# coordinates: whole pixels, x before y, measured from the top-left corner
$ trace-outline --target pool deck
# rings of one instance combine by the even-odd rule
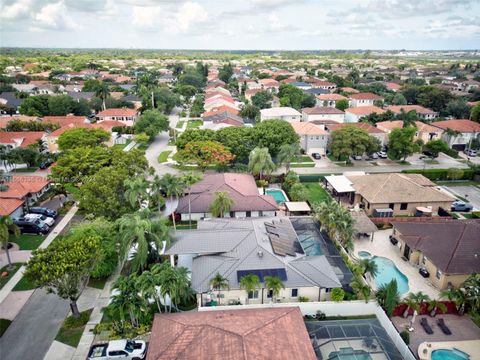
[[[469,355],[470,356],[469,360],[480,360],[480,340],[471,340],[469,341],[460,341],[438,342],[425,342],[420,344],[418,350],[418,356],[420,360],[431,360],[431,354],[434,350],[443,349],[451,349],[455,348]]]
[[[367,251],[373,255],[371,256],[380,256],[385,257],[393,261],[397,267],[408,279],[409,291],[402,296],[405,296],[410,292],[416,292],[420,291],[432,298],[439,299],[439,291],[426,279],[421,276],[418,272],[418,268],[401,258],[398,248],[390,243],[389,237],[392,233],[392,229],[376,231],[373,240],[364,238],[354,240],[354,254],[356,254],[360,251]],[[375,285],[372,281],[371,285]]]

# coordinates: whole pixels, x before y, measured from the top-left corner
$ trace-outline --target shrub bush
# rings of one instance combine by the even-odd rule
[[[80,317],[77,318],[73,316],[73,315],[66,318],[64,322],[64,327],[68,329],[77,328],[85,325],[88,321],[90,317],[90,310],[81,313]]]
[[[298,299],[299,302],[308,302],[309,300],[309,298],[305,296],[299,296]]]
[[[321,320],[325,320],[326,318],[326,317],[325,313],[320,310],[319,309],[316,313],[316,319]]]
[[[410,335],[408,331],[404,330],[400,333],[401,338],[402,338],[406,345],[409,345],[410,339]]]
[[[434,181],[441,180],[449,180],[449,169],[428,169],[424,170],[403,170],[402,173],[412,173],[421,174],[429,179]],[[457,180],[472,180],[474,175],[474,169],[464,169],[462,178]]]
[[[334,288],[331,293],[331,300],[337,302],[339,302],[343,300],[345,296],[345,291],[341,288]]]
[[[453,158],[459,158],[458,151],[450,148],[448,150],[444,151],[445,154]]]

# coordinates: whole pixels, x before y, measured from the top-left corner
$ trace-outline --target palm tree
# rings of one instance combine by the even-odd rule
[[[189,228],[191,228],[191,194],[190,187],[194,184],[201,180],[202,176],[193,172],[191,172],[182,176],[181,180],[185,185],[188,189],[188,201],[189,221]]]
[[[445,290],[441,292],[441,297],[447,298],[449,301],[453,301],[455,303],[457,310],[458,315],[463,315],[465,311],[465,307],[467,303],[467,296],[466,292],[464,288],[450,288],[452,289]]]
[[[430,316],[435,317],[437,313],[437,310],[440,310],[442,313],[447,311],[447,307],[436,299],[433,299],[428,302],[428,308],[427,308],[430,313]]]
[[[184,189],[184,185],[181,179],[171,174],[167,173],[168,174],[163,175],[160,181],[162,187],[164,191],[170,198],[170,201],[173,205],[173,199],[175,196],[179,196],[183,194]],[[174,231],[176,232],[175,210],[172,213],[172,219],[174,227]]]
[[[127,314],[133,327],[139,327],[139,319],[146,306],[146,302],[144,298],[140,296],[136,286],[137,277],[136,274],[132,274],[128,277],[120,276],[115,282],[113,286],[114,291],[111,297],[111,301],[108,306],[107,311],[119,317],[123,323],[125,320]]]
[[[13,267],[10,256],[8,247],[9,243],[9,233],[12,232],[16,239],[20,236],[20,229],[14,224],[12,219],[8,216],[0,216],[0,241],[1,245],[4,249],[7,257],[8,265],[7,269],[12,271]]]
[[[247,298],[246,300],[247,304],[249,303],[249,299],[248,295],[251,291],[252,293],[259,287],[260,283],[259,278],[256,274],[251,274],[241,277],[240,282],[240,289],[246,290],[247,294]]]
[[[398,286],[395,278],[388,283],[380,285],[375,295],[378,302],[384,309],[388,316],[392,315],[393,311],[398,304],[400,300],[400,296],[398,290]]]
[[[161,212],[162,214],[161,209],[164,204],[164,198],[161,191],[162,189],[162,185],[161,178],[157,175],[155,175],[153,179],[150,183],[150,198],[157,203],[158,207],[158,213],[160,216]]]
[[[371,259],[364,259],[360,260],[359,265],[362,269],[362,275],[364,275],[367,273],[369,273],[371,277],[375,278],[378,274],[378,267],[376,263]]]
[[[269,152],[268,148],[261,148],[257,147],[251,151],[249,157],[248,170],[255,176],[259,175],[259,178],[262,179],[264,174],[268,174],[275,170],[275,165],[272,160]]]
[[[150,271],[144,271],[136,280],[135,284],[135,288],[138,289],[141,294],[144,298],[151,299],[153,298],[155,301],[159,312],[161,312],[160,300],[158,294],[157,289],[156,289],[160,282],[159,279],[158,274],[154,273]]]
[[[103,110],[106,110],[106,99],[109,95],[110,94],[108,85],[104,82],[102,81],[99,85],[95,92],[95,96],[101,99],[102,100]]]
[[[356,293],[358,297],[364,299],[366,303],[368,303],[371,293],[371,288],[366,284],[357,276],[356,275],[350,285],[352,288]]]
[[[214,197],[214,199],[210,206],[210,211],[212,212],[212,216],[217,217],[223,218],[225,214],[225,213],[230,212],[230,210],[234,202],[230,196],[228,192],[224,192],[220,191],[221,192],[215,192]]]
[[[170,299],[170,303],[167,310],[171,313],[172,307],[177,308],[176,304],[180,301],[186,300],[193,295],[190,286],[189,272],[188,269],[182,267],[176,268],[172,267],[166,262],[161,264],[157,264],[152,267],[152,272],[158,275],[160,289],[160,293],[166,300],[167,294]]]
[[[272,302],[276,303],[275,302],[276,297],[280,294],[280,290],[285,288],[283,283],[281,280],[278,276],[265,276],[264,279],[265,285],[268,291],[272,290]]]
[[[142,207],[142,202],[146,195],[149,184],[145,179],[141,177],[131,179],[127,179],[123,182],[126,189],[124,194],[126,199],[127,199],[133,208],[135,208],[135,203],[138,202],[138,208],[141,209]]]
[[[218,271],[215,276],[209,281],[210,284],[213,288],[214,290],[218,291],[217,298],[220,299],[220,296],[222,288],[226,288],[229,289],[229,282],[227,278],[222,276]],[[219,299],[219,304],[220,304],[220,300]]]
[[[293,143],[295,144],[283,144],[280,148],[277,158],[278,163],[279,165],[283,165],[283,163],[286,167],[286,172],[288,173],[290,169],[290,164],[300,153],[300,147],[298,143]]]
[[[137,271],[144,268],[150,251],[154,248],[156,249],[155,253],[158,255],[164,244],[169,245],[170,239],[167,225],[163,219],[153,220],[150,217],[150,212],[147,208],[131,214],[127,214],[118,220],[120,238],[121,242],[121,253],[126,259],[134,243],[136,246],[136,251],[132,263],[132,271]]]

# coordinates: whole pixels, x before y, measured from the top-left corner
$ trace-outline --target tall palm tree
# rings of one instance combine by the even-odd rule
[[[202,176],[199,174],[192,172],[191,172],[182,176],[181,180],[185,185],[188,189],[188,201],[189,221],[189,228],[191,228],[191,194],[190,187],[194,184],[201,180]]]
[[[164,204],[164,198],[161,191],[162,189],[162,183],[161,178],[157,175],[155,175],[153,179],[150,183],[150,198],[157,203],[158,207],[158,214],[161,215],[161,209]]]
[[[416,293],[409,293],[408,295],[403,302],[403,303],[407,305],[407,307],[404,312],[403,317],[407,318],[410,309],[411,309],[418,312],[420,311],[420,304],[423,302],[428,301],[430,300],[428,296],[429,295],[423,294],[424,293],[420,291]]]
[[[239,285],[240,285],[240,289],[242,289],[246,291],[247,292],[247,296],[246,301],[248,305],[249,302],[248,293],[253,292],[259,287],[260,283],[259,278],[256,274],[250,274],[245,276],[241,277]]]
[[[127,179],[124,181],[124,185],[126,188],[124,196],[134,209],[136,204],[138,201],[138,208],[141,209],[142,207],[142,202],[146,197],[147,191],[149,184],[143,177],[137,177],[132,179]]]
[[[108,84],[102,81],[99,85],[95,92],[95,96],[101,99],[102,100],[103,110],[106,110],[106,99],[109,95],[110,94]]]
[[[440,310],[442,313],[447,311],[447,309],[446,305],[440,302],[436,299],[433,299],[428,302],[428,306],[427,308],[430,313],[430,316],[434,317],[435,316],[436,316],[438,310]]]
[[[210,206],[210,211],[212,212],[212,216],[217,217],[223,218],[225,214],[226,213],[230,212],[231,208],[234,203],[228,192],[224,192],[220,191],[219,192],[215,192],[214,197],[214,199]]]
[[[154,299],[156,303],[159,313],[161,310],[160,299],[158,295],[157,288],[160,282],[158,274],[154,273],[150,271],[144,271],[136,280],[135,284],[135,288],[139,291],[144,298],[150,299]]]
[[[254,176],[258,175],[261,180],[264,174],[269,174],[275,169],[275,165],[272,160],[269,152],[268,148],[262,148],[256,147],[258,148],[253,149],[249,155],[248,169]]]
[[[357,296],[365,300],[366,303],[368,303],[371,293],[371,288],[366,284],[357,276],[356,275],[350,284],[350,285],[355,292],[356,292]]]
[[[466,289],[462,287],[460,288],[452,288],[441,292],[441,297],[447,298],[449,301],[453,301],[455,303],[457,310],[458,315],[463,315],[465,311],[465,307],[468,301],[467,299],[467,295],[465,290]]]
[[[120,276],[115,282],[113,286],[114,291],[111,297],[111,301],[107,308],[107,311],[114,314],[120,318],[122,322],[125,321],[127,314],[133,327],[139,327],[139,319],[146,306],[146,301],[139,293],[135,285],[137,277],[136,274],[132,274],[128,277]]]
[[[132,262],[132,271],[137,271],[146,265],[149,252],[154,248],[156,249],[155,253],[158,255],[165,242],[168,247],[170,240],[167,226],[164,219],[152,220],[148,209],[143,209],[131,214],[127,214],[118,220],[119,230],[121,245],[121,253],[125,260],[127,257],[134,243],[137,247]]]
[[[215,276],[209,281],[210,284],[213,288],[215,290],[218,292],[217,297],[219,300],[220,298],[222,288],[229,288],[229,282],[227,278],[222,276],[218,271]],[[219,306],[220,304],[220,299],[219,301]]]
[[[400,300],[400,294],[399,296],[397,281],[394,279],[388,283],[380,285],[377,290],[375,295],[378,302],[384,309],[388,316],[392,315],[393,311],[398,304]]]
[[[272,290],[272,302],[276,303],[275,302],[276,297],[280,294],[280,290],[285,288],[283,283],[281,280],[278,276],[265,276],[264,278],[265,286],[267,290],[268,291]]]
[[[161,264],[157,264],[152,267],[152,272],[158,275],[160,289],[160,293],[165,299],[168,295],[170,299],[170,303],[167,310],[171,313],[172,307],[177,308],[177,303],[188,299],[188,298],[192,296],[192,292],[190,285],[189,270],[183,267],[176,268],[172,267],[166,262]]]
[[[164,191],[170,198],[171,203],[173,203],[173,197],[179,196],[183,194],[184,188],[185,186],[181,179],[171,174],[167,173],[167,174],[163,175],[160,181],[162,187]],[[176,232],[175,210],[172,214],[172,219],[174,227],[174,231]]]
[[[9,243],[9,232],[12,232],[16,239],[20,236],[20,230],[13,222],[10,216],[0,216],[0,241],[1,245],[4,249],[7,257],[8,265],[7,269],[9,270],[13,269],[13,265],[11,260],[8,247]]]
[[[371,259],[363,259],[359,261],[359,264],[362,269],[363,276],[364,275],[367,273],[369,273],[371,277],[375,278],[378,274],[378,267],[376,263]]]
[[[278,164],[281,165],[285,165],[286,167],[286,172],[288,173],[290,169],[290,164],[300,153],[300,147],[298,143],[293,143],[295,144],[283,144],[280,148],[277,158]]]

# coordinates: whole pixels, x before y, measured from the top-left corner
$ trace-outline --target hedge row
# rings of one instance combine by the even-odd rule
[[[410,173],[421,174],[429,179],[434,181],[443,180],[450,180],[448,174],[450,169],[426,169],[424,170],[403,170],[402,173]],[[463,174],[462,178],[456,180],[472,180],[475,173],[473,169],[463,169]]]
[[[342,175],[340,174],[332,174],[328,173],[330,174],[311,174],[299,175],[299,178],[300,182],[316,182],[323,181],[325,178],[325,176],[334,175]]]

